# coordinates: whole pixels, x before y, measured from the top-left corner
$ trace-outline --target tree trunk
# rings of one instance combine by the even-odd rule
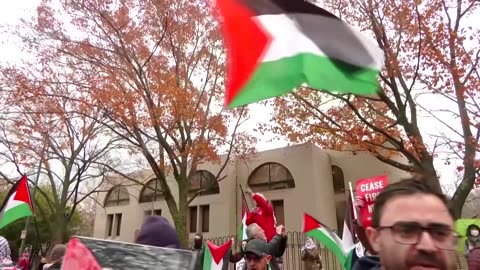
[[[56,212],[54,215],[54,224],[51,224],[51,229],[53,230],[52,235],[53,233],[52,245],[66,243],[68,239],[67,230],[67,226],[66,221],[64,215],[64,211],[62,210],[58,210],[58,208]]]
[[[422,158],[422,167],[420,173],[425,177],[426,177],[427,184],[429,185],[438,192],[443,193],[439,178],[435,169],[433,162],[433,156],[429,153],[425,153]]]
[[[457,188],[452,198],[452,206],[456,219],[461,218],[464,204],[474,185],[475,179],[475,170],[473,166],[470,168],[465,168],[464,175],[462,180],[460,184]]]
[[[172,215],[176,229],[180,239],[182,247],[188,248],[189,240],[189,234],[187,228],[187,213],[188,207],[187,203],[188,197],[188,190],[187,181],[183,178],[177,180],[179,191],[178,208],[178,212],[174,215]]]

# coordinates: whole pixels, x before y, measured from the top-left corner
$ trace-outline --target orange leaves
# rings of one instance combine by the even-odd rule
[[[480,58],[480,33],[478,26],[471,26],[480,5],[479,1],[444,1],[438,0],[410,1],[389,0],[383,1],[345,1],[327,0],[326,5],[331,7],[350,24],[365,30],[367,35],[371,35],[385,51],[385,66],[379,79],[382,91],[378,97],[372,98],[352,97],[327,94],[300,89],[297,95],[275,99],[274,125],[260,127],[262,131],[269,130],[294,142],[311,141],[326,148],[343,149],[350,147],[373,152],[380,160],[388,162],[394,155],[402,154],[409,162],[394,165],[409,172],[413,169],[433,170],[433,157],[457,159],[464,163],[456,169],[472,174],[479,165],[478,159],[479,145],[480,78],[477,71]]]
[[[218,30],[218,25],[209,12],[209,0],[192,1],[182,0],[126,0],[114,2],[109,0],[64,1],[58,11],[54,9],[56,1],[44,0],[39,8],[42,24],[35,25],[35,31],[49,46],[37,56],[46,63],[61,63],[61,67],[76,73],[72,81],[83,86],[73,90],[79,103],[75,108],[86,114],[98,110],[107,114],[117,132],[144,148],[142,154],[156,156],[157,149],[163,149],[169,153],[167,161],[172,166],[180,166],[175,157],[188,160],[216,160],[219,149],[228,146],[229,141],[247,145],[253,141],[245,135],[231,136],[231,126],[238,118],[245,118],[246,114],[238,115],[237,111],[223,112],[221,93],[221,83],[223,79],[224,59],[221,36]],[[31,43],[37,42],[32,38]]]

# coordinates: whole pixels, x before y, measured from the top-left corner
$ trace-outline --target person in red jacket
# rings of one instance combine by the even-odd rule
[[[246,194],[251,195],[256,204],[256,206],[248,215],[246,219],[246,224],[247,226],[251,224],[255,223],[261,227],[264,231],[267,239],[267,242],[271,240],[276,234],[276,219],[274,213],[273,207],[265,198],[262,194],[258,193],[252,193],[250,189],[247,189],[245,192]]]

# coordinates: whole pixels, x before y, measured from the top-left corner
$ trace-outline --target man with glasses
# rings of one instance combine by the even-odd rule
[[[376,198],[372,219],[372,227],[365,229],[368,239],[373,249],[378,253],[378,257],[366,256],[359,259],[353,268],[355,270],[374,270],[378,269],[389,270],[424,269],[432,269],[449,270],[456,269],[455,259],[457,243],[459,238],[454,229],[454,217],[446,197],[426,184],[425,179],[408,179],[388,185]]]

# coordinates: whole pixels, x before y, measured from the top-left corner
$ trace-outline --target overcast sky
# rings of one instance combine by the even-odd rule
[[[35,9],[40,0],[22,0],[20,1],[8,1],[3,3],[0,12],[0,25],[14,25],[18,22],[20,18],[28,18],[35,14]],[[5,63],[7,62],[14,63],[24,55],[15,41],[0,33],[0,63]],[[252,129],[256,126],[258,122],[264,122],[269,121],[271,109],[260,105],[251,105],[251,111],[253,116],[242,129]],[[421,117],[420,122],[422,131],[429,143],[433,143],[433,139],[429,138],[428,134],[436,134],[438,130],[445,130],[444,126],[437,122],[427,117]],[[431,109],[438,108],[447,108],[456,104],[451,103],[447,103],[439,97],[434,97],[430,96],[420,99],[420,103],[424,106]],[[287,141],[271,141],[272,137],[267,135],[261,137],[257,148],[259,151],[281,147],[287,145]],[[436,167],[439,171],[442,177],[442,181],[449,182],[454,177],[455,163],[447,167],[442,160],[436,160]],[[448,120],[448,116],[445,116],[447,122],[453,122]],[[454,123],[460,121],[452,119]]]

